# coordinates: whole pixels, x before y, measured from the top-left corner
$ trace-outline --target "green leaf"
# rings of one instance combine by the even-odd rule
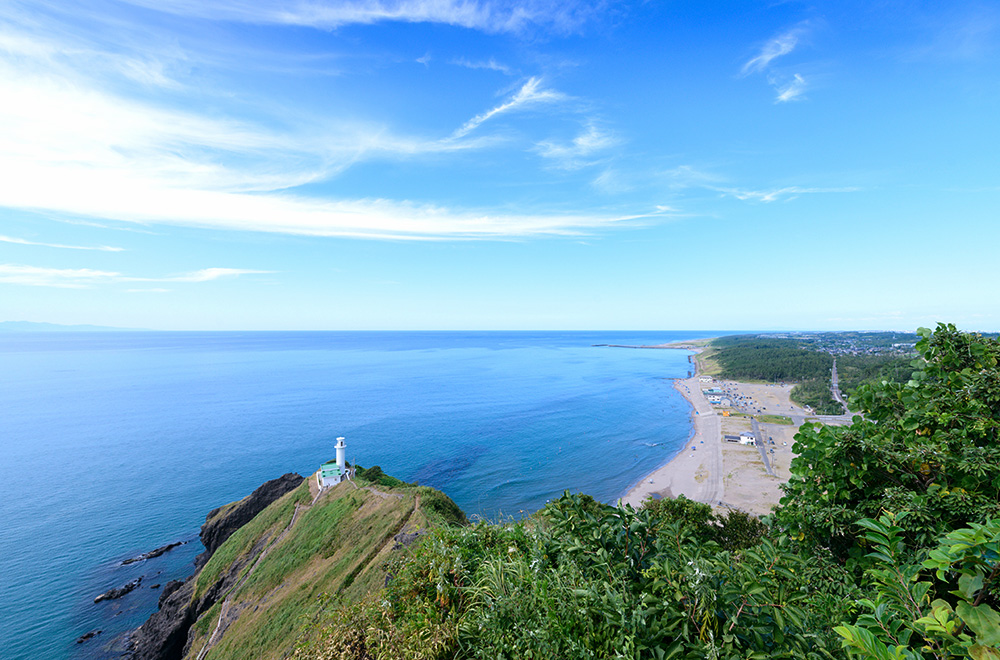
[[[990,607],[984,604],[974,607],[965,602],[959,602],[956,608],[957,613],[971,630],[977,633],[977,642],[991,646],[1000,646],[1000,615]]]
[[[975,575],[962,575],[959,579],[959,588],[957,592],[951,592],[969,601],[974,600],[975,594],[981,590],[983,586],[983,575],[978,573]]]
[[[993,647],[988,647],[977,644],[969,648],[969,656],[974,660],[1000,660],[1000,651]]]

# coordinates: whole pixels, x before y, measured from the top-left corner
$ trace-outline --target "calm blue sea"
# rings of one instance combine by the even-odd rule
[[[652,344],[721,334],[717,332],[570,333],[426,332],[384,333],[121,333],[0,333],[0,657],[7,660],[115,657],[122,634],[142,623],[156,607],[157,585],[187,576],[201,547],[196,535],[209,509],[245,496],[264,481],[294,471],[307,476],[334,455],[334,437],[346,436],[348,460],[444,490],[468,513],[492,518],[531,512],[566,489],[582,491],[609,502],[677,452],[690,434],[689,408],[670,382],[689,373],[688,352],[597,347],[593,344]],[[142,575],[143,587],[119,600],[93,604],[93,596]],[[191,541],[160,558],[122,567],[121,560],[175,541]],[[76,637],[99,628],[103,633],[82,645]]]

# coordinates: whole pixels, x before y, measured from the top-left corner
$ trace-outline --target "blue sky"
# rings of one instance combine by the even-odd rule
[[[911,329],[945,320],[966,329],[1000,330],[1000,211],[1000,10],[995,3],[847,2],[559,2],[244,0],[6,0],[0,14],[0,319],[171,329]]]

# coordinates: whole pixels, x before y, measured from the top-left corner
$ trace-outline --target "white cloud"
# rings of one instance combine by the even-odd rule
[[[144,172],[175,185],[192,185],[203,188],[267,191],[292,187],[334,175],[362,160],[374,158],[400,158],[481,148],[496,143],[488,138],[461,140],[452,136],[437,139],[396,134],[385,125],[333,116],[316,120],[297,120],[279,107],[270,122],[174,110],[159,96],[155,102],[139,101],[110,91],[121,83],[134,91],[136,81],[161,87],[174,85],[158,61],[108,52],[99,52],[29,28],[4,27],[0,21],[0,130],[1,166],[15,167],[18,160],[65,165],[71,163]]]
[[[48,268],[9,264],[0,264],[0,283],[67,288],[86,288],[94,284],[112,282],[121,277],[121,273],[88,269],[66,269]]]
[[[792,52],[797,45],[802,34],[805,29],[805,25],[801,25],[773,38],[763,45],[759,53],[744,64],[741,71],[744,75],[761,72],[767,69],[772,61],[777,58]]]
[[[542,215],[494,216],[386,200],[326,200],[281,193],[283,189],[322,178],[333,165],[317,162],[314,169],[302,167],[299,161],[308,160],[307,145],[283,144],[280,135],[241,124],[164,111],[49,81],[26,81],[13,75],[3,76],[0,70],[0,156],[4,185],[0,187],[0,206],[65,212],[78,216],[151,224],[161,223],[226,229],[337,236],[396,237],[488,237],[558,233],[615,222],[617,218]],[[538,79],[529,80],[508,102],[470,120],[452,138],[432,143],[374,134],[358,142],[358,152],[394,149],[398,154],[473,148],[486,141],[462,140],[462,136],[498,114],[563,98],[561,93],[540,89]],[[220,148],[244,162],[229,168],[212,159]]]
[[[12,264],[0,264],[0,283],[63,288],[88,288],[95,285],[128,282],[164,282],[197,283],[210,281],[226,277],[233,277],[249,274],[266,274],[274,271],[269,271],[223,268],[211,268],[167,277],[155,278],[126,276],[119,272],[90,269],[64,269]],[[161,289],[145,289],[142,291],[166,291]],[[135,288],[131,291],[141,291]]]
[[[603,171],[590,182],[593,187],[606,194],[619,194],[632,191],[635,187],[627,175],[616,169],[608,168]]]
[[[601,2],[573,2],[553,3],[547,0],[262,0],[125,0],[131,3],[160,11],[215,20],[240,21],[250,23],[296,25],[328,29],[355,24],[367,25],[383,22],[436,23],[478,30],[490,33],[516,33],[535,25],[561,32],[574,31],[600,9]]]
[[[681,165],[662,173],[667,182],[671,189],[683,189],[693,187],[697,187],[714,189],[713,185],[722,180],[720,176],[697,169],[689,165]]]
[[[587,159],[598,152],[606,150],[620,143],[618,138],[591,123],[568,144],[551,141],[544,141],[537,143],[535,149],[542,157],[555,160],[557,166],[563,169],[579,169],[596,163]]]
[[[730,196],[743,201],[755,201],[769,203],[781,200],[788,200],[804,194],[835,193],[855,192],[861,189],[854,187],[829,188],[789,186],[770,190],[753,190],[715,187],[711,188],[726,196]]]
[[[802,75],[796,73],[790,78],[785,74],[773,73],[771,63],[776,59],[792,52],[796,47],[808,28],[808,23],[803,23],[798,26],[769,40],[761,49],[759,53],[745,63],[741,70],[742,75],[768,72],[767,79],[777,92],[775,103],[780,103],[796,100],[801,100],[806,87],[806,82]]]
[[[31,241],[19,238],[0,235],[0,242],[15,244],[65,249],[101,251],[116,252],[122,252],[124,248],[108,246],[82,246],[59,244]]]
[[[216,268],[203,269],[189,273],[165,278],[130,278],[130,281],[171,282],[204,282],[216,280],[221,278],[232,277],[249,274],[270,274],[274,271],[225,268]]]
[[[238,118],[206,116],[120,96],[72,65],[74,49],[32,34],[27,38],[0,28],[0,159],[0,207],[56,211],[76,218],[318,235],[402,238],[497,237],[566,233],[617,223],[621,218],[595,215],[496,215],[379,199],[333,200],[291,195],[283,190],[325,179],[365,158],[396,158],[481,148],[497,141],[489,136],[474,138],[467,135],[496,116],[567,99],[561,92],[545,88],[540,77],[530,78],[505,102],[467,121],[450,136],[436,139],[397,135],[384,126],[333,119],[327,126],[305,125],[281,130]],[[120,68],[131,70],[131,77],[157,81],[160,71],[155,65],[144,69],[126,59]],[[582,150],[599,137],[585,135],[578,146]]]
[[[476,116],[471,119],[453,133],[452,138],[457,139],[465,136],[488,120],[498,115],[525,108],[534,105],[565,100],[567,96],[557,91],[542,88],[542,80],[538,77],[531,77],[508,101],[486,112]]]
[[[75,167],[14,170],[7,175],[7,185],[0,189],[0,205],[24,208],[41,208],[136,223],[182,225],[215,229],[272,232],[306,235],[378,238],[491,238],[534,235],[573,234],[585,229],[615,224],[623,218],[598,215],[549,215],[543,214],[499,215],[380,199],[332,201],[278,193],[260,194],[172,187],[161,182],[121,171],[104,171]],[[57,198],[51,195],[52,186],[61,189]]]
[[[803,99],[802,95],[806,87],[806,82],[801,75],[796,73],[791,80],[783,84],[776,84],[778,94],[775,101],[777,103]]]
[[[904,60],[990,60],[995,59],[1000,43],[1000,10],[982,3],[954,3],[954,5],[942,5],[943,12],[934,13],[933,18],[923,17],[918,23],[922,29],[916,45],[902,55]]]
[[[492,56],[489,60],[481,61],[471,61],[466,58],[460,58],[452,61],[453,64],[471,69],[481,69],[497,71],[507,75],[513,75],[514,71],[508,66],[496,61]]]
[[[8,26],[0,29],[0,207],[59,212],[79,221],[113,220],[147,225],[160,224],[311,235],[383,238],[486,238],[577,233],[622,222],[624,218],[604,214],[493,213],[382,199],[328,199],[291,194],[290,188],[325,180],[364,159],[402,158],[477,149],[498,143],[498,137],[469,135],[497,116],[567,100],[565,94],[545,87],[541,78],[532,76],[503,103],[470,119],[449,136],[433,138],[395,134],[388,126],[336,117],[310,121],[282,116],[267,123],[226,114],[201,114],[193,110],[177,110],[173,101],[189,101],[187,87],[171,88],[171,79],[156,62],[105,53],[76,62],[79,47],[58,41],[62,35],[39,34],[22,26],[23,34]],[[116,93],[123,77],[169,88],[142,100]],[[585,133],[573,147],[582,151],[596,148],[604,136]],[[98,59],[108,65],[97,75],[86,67]],[[134,82],[124,87],[135,92]]]

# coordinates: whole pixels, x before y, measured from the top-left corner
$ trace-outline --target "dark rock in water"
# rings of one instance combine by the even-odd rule
[[[279,478],[264,483],[251,494],[238,502],[222,516],[219,515],[224,507],[216,508],[207,515],[205,524],[201,527],[200,538],[206,550],[195,559],[196,568],[201,568],[215,551],[233,533],[251,520],[266,507],[285,494],[293,490],[300,485],[305,478],[295,473],[288,473]]]
[[[160,547],[146,553],[144,553],[133,558],[127,559],[121,562],[121,565],[125,565],[157,557],[162,555],[176,547],[182,545],[187,542],[175,542]]]
[[[159,583],[155,584],[149,586],[150,589],[157,589],[161,587],[161,584]]]
[[[141,584],[142,578],[141,576],[119,588],[114,588],[106,592],[101,594],[94,599],[94,603],[97,603],[106,600],[118,599],[136,589]]]
[[[96,631],[91,631],[83,635],[76,640],[76,644],[80,644],[102,633],[102,630],[94,630]]]
[[[196,581],[201,569],[226,539],[273,502],[300,485],[305,478],[296,474],[286,474],[280,478],[265,483],[247,497],[234,504],[216,509],[209,513],[201,530],[201,539],[207,551],[196,557],[196,572],[183,582],[171,581],[165,584],[159,598],[159,610],[131,635],[131,651],[129,657],[133,660],[181,660],[188,650],[188,633],[196,620],[224,596],[226,592],[238,582],[241,571],[266,547],[266,539],[260,540],[240,561],[236,562],[198,597],[194,598]]]

